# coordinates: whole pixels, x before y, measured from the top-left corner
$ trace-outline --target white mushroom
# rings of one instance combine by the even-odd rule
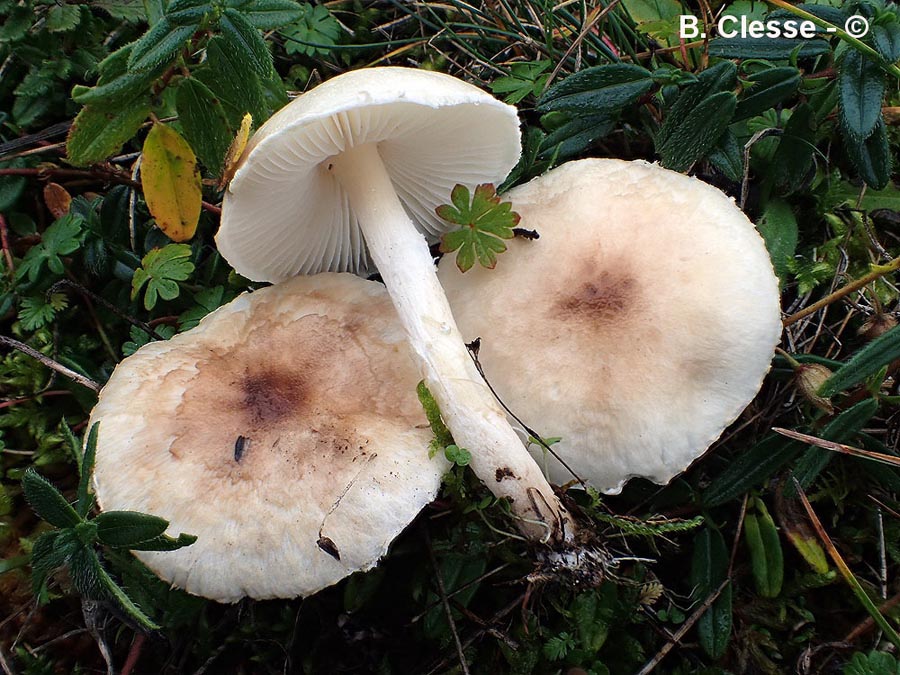
[[[136,552],[157,575],[186,591],[224,602],[311,594],[358,570],[370,569],[386,552],[391,541],[437,493],[448,463],[441,457],[429,458],[430,431],[414,391],[418,377],[402,331],[383,286],[344,273],[304,277],[242,296],[204,318],[197,327],[166,341],[146,345],[117,366],[91,415],[91,424],[101,423],[94,478],[98,501],[104,509],[145,511],[168,519],[173,531],[197,534],[197,542],[176,552]]]
[[[618,492],[630,477],[642,476],[664,484],[702,454],[755,396],[767,371],[781,332],[778,284],[762,239],[752,224],[727,195],[701,181],[647,163],[594,159],[569,163],[507,193],[524,227],[536,229],[541,238],[532,242],[514,241],[498,269],[460,274],[452,261],[442,261],[438,272],[466,340],[482,337],[480,360],[499,397],[530,427],[545,435],[563,438],[553,449],[582,478],[601,491]],[[556,458],[545,459],[552,480],[564,482],[573,476]]]
[[[426,381],[456,442],[472,451],[472,468],[497,496],[510,498],[523,532],[543,540],[565,535],[565,512],[473,365],[439,283],[425,234],[432,238],[451,226],[436,216],[434,208],[448,200],[453,186],[501,181],[519,158],[520,144],[516,110],[472,86],[444,74],[401,68],[380,68],[355,71],[334,78],[301,96],[273,116],[252,138],[224,198],[222,224],[216,239],[221,252],[240,274],[257,281],[279,281],[296,274],[332,270],[367,271],[370,256],[386,285]]]

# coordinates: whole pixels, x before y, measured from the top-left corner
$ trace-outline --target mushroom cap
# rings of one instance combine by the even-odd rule
[[[473,188],[476,184],[501,181],[517,162],[521,150],[517,110],[455,77],[430,71],[393,67],[354,70],[333,78],[295,99],[269,119],[253,136],[224,197],[221,225],[216,240],[220,252],[241,275],[256,281],[281,281],[297,274],[331,271],[367,272],[369,265],[365,244],[348,197],[336,177],[328,169],[328,159],[353,146],[375,142],[404,209],[426,236],[436,236],[451,226],[435,215],[435,208],[448,201],[451,190],[458,182]]]
[[[765,376],[781,333],[778,284],[761,236],[729,197],[699,180],[645,162],[591,159],[566,164],[506,194],[524,227],[537,229],[541,237],[535,241],[514,240],[494,270],[474,269],[463,276],[450,258],[442,261],[438,273],[465,340],[482,337],[479,357],[489,381],[512,411],[543,437],[563,437],[553,448],[580,477],[601,491],[616,494],[630,477],[642,476],[663,484],[682,471],[712,443],[754,398]],[[546,458],[551,480],[564,484],[573,475],[552,457]],[[543,462],[541,449],[532,447],[536,458]]]
[[[90,424],[101,422],[94,478],[97,499],[104,509],[148,512],[170,520],[169,534],[188,533],[198,535],[195,544],[173,552],[135,552],[161,578],[191,593],[224,602],[311,594],[358,570],[374,567],[397,535],[436,494],[448,463],[442,458],[429,459],[430,431],[415,393],[418,376],[384,287],[345,273],[303,277],[242,296],[205,317],[198,326],[167,341],[150,343],[122,362],[102,390]]]

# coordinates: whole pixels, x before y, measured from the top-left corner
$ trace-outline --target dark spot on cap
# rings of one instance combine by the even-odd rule
[[[338,549],[332,540],[327,537],[320,536],[317,542],[317,546],[323,551],[332,557],[336,560],[340,561],[340,554]]]
[[[240,462],[246,449],[248,448],[249,444],[249,439],[240,434],[235,441],[234,452],[234,459],[236,462]]]
[[[576,285],[573,291],[565,293],[556,306],[560,313],[605,321],[613,319],[626,312],[629,307],[635,303],[637,291],[637,282],[630,274],[618,271],[603,270]]]
[[[509,478],[516,479],[514,472],[508,467],[497,468],[495,475],[496,482],[502,482],[504,479]]]
[[[240,384],[243,395],[243,403],[253,425],[276,422],[297,413],[305,401],[307,388],[302,378],[298,373],[281,370],[277,371],[247,372]]]

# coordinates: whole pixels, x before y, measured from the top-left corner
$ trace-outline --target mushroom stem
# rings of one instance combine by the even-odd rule
[[[510,425],[503,411],[479,374],[468,352],[436,274],[436,269],[425,238],[415,227],[398,198],[375,144],[370,143],[348,149],[330,160],[330,168],[349,196],[351,206],[358,219],[371,256],[383,279],[417,359],[420,370],[456,443],[472,452],[471,468],[493,494],[510,500],[513,513],[518,517],[520,530],[531,539],[545,542],[569,540],[573,533],[572,521],[556,497],[549,483]]]

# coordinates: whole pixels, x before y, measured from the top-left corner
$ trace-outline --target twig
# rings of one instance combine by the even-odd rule
[[[68,390],[52,390],[48,391],[44,391],[36,395],[22,398],[8,400],[0,402],[0,409],[11,407],[20,404],[29,402],[39,397],[50,396],[65,396],[73,394]]]
[[[96,382],[85,376],[80,374],[57,362],[31,347],[21,342],[6,336],[0,335],[0,345],[4,345],[22,352],[38,361],[44,366],[69,378],[79,384],[98,393],[102,387]]]
[[[2,248],[9,272],[11,276],[14,276],[15,271],[15,267],[10,248],[7,223],[3,215],[0,213],[0,242],[2,242]]]
[[[786,437],[841,454],[845,454],[875,461],[895,467],[900,467],[900,457],[865,450],[848,445],[824,439],[794,431],[773,426],[772,430]]]
[[[875,626],[875,622],[873,618],[869,616],[850,631],[842,640],[842,642],[851,643],[864,634],[870,631]],[[878,607],[879,612],[885,612],[900,604],[900,593],[897,593]]]
[[[120,672],[120,675],[130,675],[137,663],[139,659],[142,648],[146,640],[146,636],[142,633],[138,632],[135,636],[124,664]]]
[[[730,579],[725,579],[714,592],[709,595],[706,599],[688,619],[679,628],[653,658],[649,660],[636,675],[647,675],[653,671],[656,667],[694,625],[711,606],[730,582]]]
[[[448,599],[441,571],[438,567],[430,536],[427,529],[423,528],[424,535],[429,556],[434,572],[445,613],[455,645],[463,675],[470,675],[463,648],[457,631]]]
[[[864,287],[885,275],[900,270],[900,256],[883,265],[878,265],[869,273],[833,292],[818,301],[783,320],[783,326],[787,327],[811,314],[852,293]]]
[[[83,295],[92,300],[100,304],[105,308],[132,325],[144,331],[155,340],[164,340],[165,338],[156,332],[154,328],[149,324],[134,318],[124,313],[117,307],[102,297],[91,291],[77,282],[67,279],[62,279],[51,286],[47,292],[48,296],[61,287],[68,287],[76,290]]]
[[[0,667],[5,675],[16,675],[16,671],[12,667],[7,660],[1,643],[0,646]]]

